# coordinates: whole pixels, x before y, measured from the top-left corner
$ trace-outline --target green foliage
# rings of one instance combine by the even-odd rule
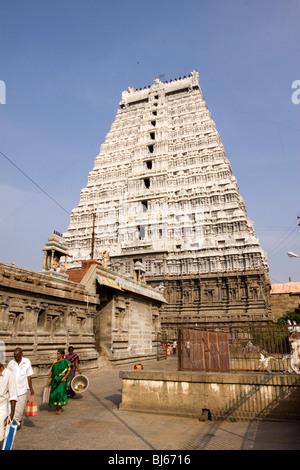
[[[287,324],[289,319],[292,323],[294,322],[299,325],[300,323],[300,310],[298,309],[294,309],[296,310],[291,310],[286,312],[286,314],[285,314],[277,320],[277,324]]]

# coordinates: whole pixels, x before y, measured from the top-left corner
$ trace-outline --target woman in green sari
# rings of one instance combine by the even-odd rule
[[[69,385],[69,381],[71,369],[71,364],[65,357],[65,352],[63,349],[59,349],[57,353],[57,359],[53,362],[47,384],[52,386],[51,387],[49,402],[49,407],[55,406],[55,414],[60,414],[62,411],[62,406],[66,405],[68,401],[67,396],[67,388]]]

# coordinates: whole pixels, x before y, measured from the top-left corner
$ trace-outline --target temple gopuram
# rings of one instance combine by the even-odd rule
[[[160,306],[161,326],[169,338],[175,338],[178,324],[190,326],[218,323],[264,322],[271,320],[270,285],[266,255],[255,235],[253,223],[248,217],[244,201],[214,122],[201,92],[198,73],[194,70],[189,76],[165,82],[156,79],[152,85],[141,89],[129,88],[123,92],[115,119],[89,174],[86,187],[82,189],[78,206],[71,213],[68,231],[63,236],[68,254],[68,270],[79,269],[83,261],[89,258],[92,244],[95,259],[100,261],[103,250],[109,253],[109,266],[115,272],[127,277],[141,276],[152,287],[160,287],[167,301]]]

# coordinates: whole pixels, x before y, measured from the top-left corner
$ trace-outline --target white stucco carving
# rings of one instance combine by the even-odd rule
[[[187,77],[164,83],[157,78],[152,86],[139,90],[130,87],[124,91],[116,117],[95,161],[94,167],[89,174],[87,186],[81,190],[79,206],[72,211],[69,228],[63,239],[71,256],[68,267],[80,267],[82,261],[90,258],[93,218],[95,212],[95,245],[94,258],[100,260],[102,249],[109,252],[113,268],[123,274],[132,274],[133,258],[143,257],[147,275],[158,276],[164,272],[175,275],[188,273],[226,272],[263,269],[268,270],[266,257],[255,235],[253,225],[247,215],[244,202],[214,122],[201,93],[198,74],[195,70]]]

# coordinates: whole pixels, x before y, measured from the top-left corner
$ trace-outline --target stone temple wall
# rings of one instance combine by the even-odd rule
[[[96,367],[99,354],[95,349],[95,342],[93,329],[95,316],[99,298],[88,293],[84,286],[69,281],[62,277],[32,271],[2,263],[0,263],[0,338],[5,344],[7,362],[13,358],[14,347],[22,347],[25,356],[31,360],[35,375],[48,375],[52,363],[56,358],[57,348],[67,348],[72,345],[80,357],[82,368],[87,369]]]
[[[0,354],[4,343],[6,364],[12,358],[15,347],[22,347],[25,356],[31,360],[35,376],[49,375],[51,365],[56,358],[58,348],[64,348],[66,352],[69,346],[73,346],[80,359],[81,370],[87,370],[122,363],[127,363],[156,358],[159,345],[158,338],[161,331],[159,309],[165,300],[162,294],[149,286],[120,275],[99,265],[91,259],[79,270],[63,274],[53,271],[39,273],[0,262]]]

